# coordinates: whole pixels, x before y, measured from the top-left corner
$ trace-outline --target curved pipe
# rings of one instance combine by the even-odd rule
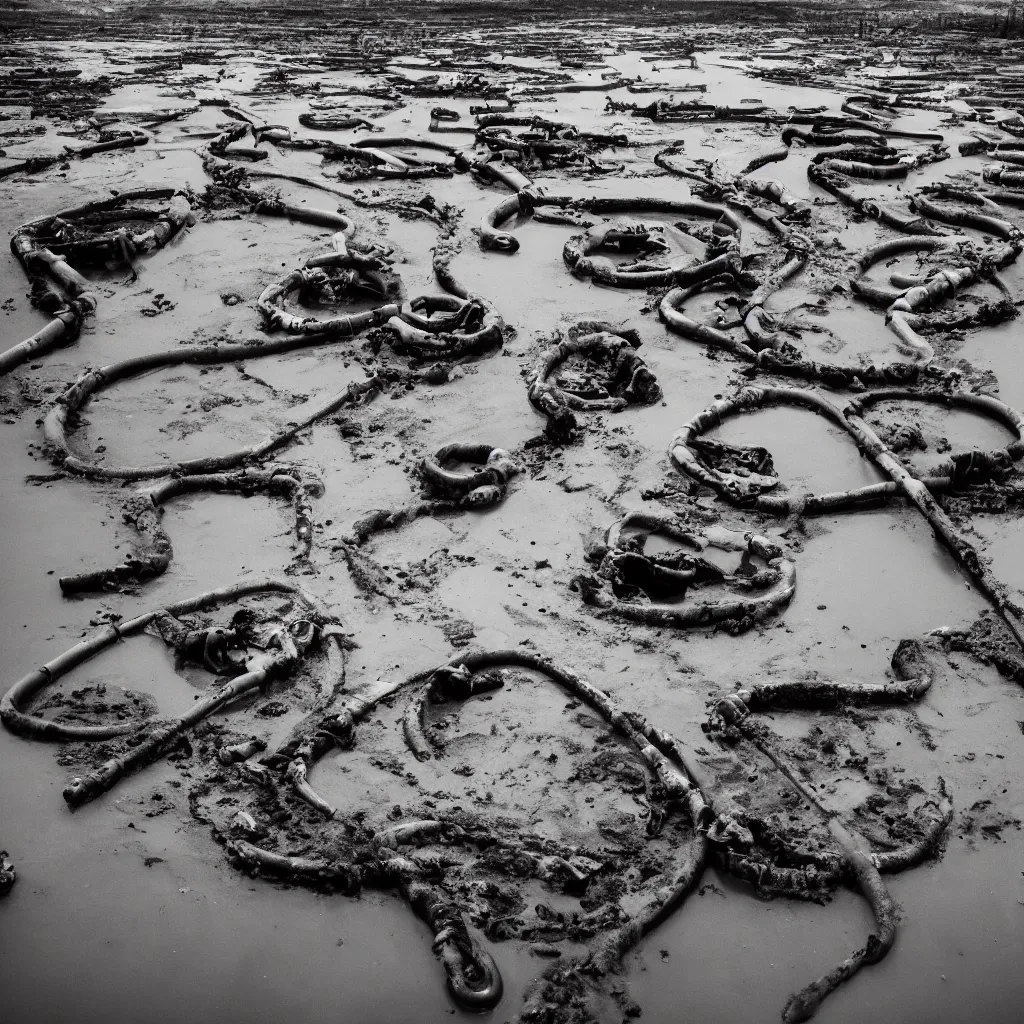
[[[484,444],[453,443],[443,447],[432,457],[425,457],[420,464],[420,471],[427,481],[442,492],[470,492],[476,488],[488,485],[505,486],[510,478],[519,471],[519,466],[513,462],[507,451]],[[483,465],[482,469],[461,472],[445,469],[442,464],[449,461],[469,462]]]
[[[503,995],[503,980],[496,963],[488,952],[477,945],[473,950],[474,965],[480,976],[480,982],[471,984],[467,978],[465,970],[449,971],[447,980],[449,991],[457,1003],[465,1009],[477,1012],[481,1012],[492,1009],[500,1002]]]
[[[78,455],[71,446],[68,421],[93,395],[119,381],[132,378],[159,368],[190,363],[205,365],[251,358],[255,356],[289,351],[315,344],[330,344],[334,339],[329,335],[298,335],[261,343],[258,347],[244,343],[221,346],[191,346],[122,361],[85,374],[69,387],[48,412],[44,420],[44,436],[53,449],[62,468],[69,472],[98,479],[142,480],[177,474],[184,475],[212,473],[237,467],[248,461],[257,461],[287,443],[308,426],[361,396],[382,388],[392,377],[381,373],[351,384],[327,400],[300,421],[277,432],[265,441],[221,455],[143,466],[108,466],[97,460]],[[422,373],[408,371],[403,375],[408,379],[433,379],[429,370]]]
[[[820,514],[846,508],[856,508],[897,497],[901,492],[896,483],[892,481],[830,494],[782,496],[778,497],[765,493],[778,487],[778,478],[752,474],[741,476],[709,467],[690,446],[692,440],[732,417],[773,405],[802,407],[821,415],[852,434],[847,411],[817,392],[798,388],[764,387],[746,388],[733,398],[719,400],[689,421],[672,438],[669,448],[670,459],[679,471],[710,488],[730,504],[776,515],[785,515],[797,508],[806,514]],[[1004,451],[1013,462],[1024,456],[1024,414],[993,398],[966,392],[918,392],[898,387],[866,393],[846,407],[852,412],[886,400],[930,402],[951,408],[966,408],[997,420],[1015,435]],[[922,479],[922,485],[935,490],[949,490],[953,482],[949,475]]]
[[[120,622],[108,624],[60,655],[24,676],[12,685],[0,699],[0,720],[9,731],[32,739],[88,741],[104,740],[137,732],[140,723],[114,723],[109,725],[85,726],[47,720],[23,711],[21,707],[40,691],[118,641],[140,633],[157,617],[165,613],[176,617],[192,612],[214,607],[242,597],[269,592],[285,593],[299,598],[322,623],[333,621],[324,605],[303,588],[282,580],[268,579],[243,582],[206,592]],[[340,639],[334,638],[340,654]],[[332,667],[334,671],[340,671],[340,663]]]

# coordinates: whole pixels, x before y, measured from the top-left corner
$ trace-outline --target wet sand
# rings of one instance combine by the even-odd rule
[[[361,197],[431,197],[463,209],[454,271],[516,330],[499,351],[463,364],[445,387],[422,387],[350,412],[367,430],[355,445],[328,419],[305,432],[285,457],[317,468],[324,482],[310,569],[298,579],[329,604],[359,646],[347,656],[348,688],[401,678],[453,658],[452,622],[470,623],[472,647],[513,648],[528,642],[682,739],[713,774],[728,754],[701,732],[707,698],[754,682],[815,674],[842,680],[883,680],[897,642],[943,626],[965,628],[988,606],[914,510],[901,506],[807,520],[795,553],[800,583],[785,611],[746,633],[657,630],[592,615],[568,585],[586,567],[583,539],[631,509],[652,507],[642,493],[682,482],[665,455],[673,431],[741,380],[739,363],[668,333],[645,292],[604,288],[568,274],[561,249],[572,228],[529,221],[512,227],[522,246],[514,256],[481,250],[471,230],[505,192],[459,175],[416,182],[340,184]],[[17,866],[18,883],[0,905],[0,981],[10,1022],[154,1020],[441,1021],[458,1014],[430,948],[430,931],[393,895],[370,892],[353,899],[250,879],[229,865],[206,825],[191,816],[187,790],[200,767],[159,761],[73,814],[59,794],[75,770],[58,762],[59,747],[0,733],[0,842]],[[0,665],[6,685],[74,643],[104,611],[128,615],[247,576],[280,573],[293,557],[289,507],[266,496],[196,495],[169,504],[162,521],[175,546],[167,574],[125,592],[64,600],[55,577],[116,562],[132,539],[120,520],[121,486],[72,478],[31,486],[24,477],[49,472],[38,421],[51,401],[87,368],[180,345],[262,338],[255,300],[267,283],[325,249],[330,232],[272,217],[204,218],[166,248],[136,261],[138,281],[117,270],[96,272],[102,303],[75,345],[40,357],[1,381],[0,447],[6,484],[0,497]],[[858,754],[932,792],[938,775],[947,780],[956,812],[943,856],[888,881],[903,916],[895,950],[827,1000],[820,1021],[1015,1020],[1024,988],[1017,965],[1024,943],[1024,878],[1020,856],[1022,697],[1017,685],[963,654],[935,655],[936,683],[920,706],[865,712],[854,726],[833,714],[782,712],[771,723],[791,744],[811,744],[824,716]],[[827,905],[758,900],[749,886],[709,869],[696,893],[627,958],[625,977],[645,1020],[774,1021],[789,995],[862,943],[872,924],[864,902],[844,889]],[[408,472],[419,457],[455,440],[480,440],[515,452],[544,429],[522,381],[547,336],[582,319],[607,319],[637,329],[664,394],[659,404],[585,416],[583,441],[530,466],[496,508],[416,522],[370,542],[372,558],[413,578],[395,601],[360,592],[333,546],[366,510],[409,503],[416,490]],[[233,365],[160,371],[111,387],[88,406],[74,444],[118,464],[215,454],[257,441],[358,377],[358,340]],[[537,820],[562,836],[585,836],[603,812],[641,809],[601,786],[593,822],[580,790],[535,764],[533,751],[581,731],[564,713],[564,695],[536,684],[461,710],[459,757],[477,767],[473,778],[450,772],[449,759],[419,767],[402,742],[400,709],[385,711],[371,741],[470,806],[491,799],[535,808]],[[181,129],[221,124],[219,107],[155,128],[151,144],[0,182],[6,229],[114,188],[206,183],[201,161]],[[786,485],[811,492],[858,486],[880,478],[845,435],[808,413],[781,409],[725,424],[721,438],[767,446]],[[525,101],[522,108],[590,130],[684,140],[686,157],[706,156],[734,169],[776,140],[778,132],[742,124],[658,125],[605,114],[603,92]],[[183,713],[206,680],[178,671],[160,641],[148,636],[114,647],[59,684],[61,690],[103,683],[153,695],[164,715]],[[351,214],[360,240],[388,242],[407,296],[433,291],[434,225],[360,207],[293,183],[274,182],[287,201]],[[699,81],[718,104],[754,97],[774,108],[841,104],[842,93],[753,81],[716,51],[700,53],[698,69],[651,70],[638,52],[607,56],[607,67],[671,87]],[[184,71],[209,77],[227,68],[217,87],[260,119],[322,138],[297,124],[309,96],[247,94],[277,55],[248,51]],[[555,193],[686,198],[687,182],[651,169],[648,150],[631,148],[608,158],[626,163],[618,176],[535,175]],[[327,757],[315,770],[319,791],[348,810],[377,809],[415,799],[400,775],[349,767],[347,754]],[[995,374],[1003,402],[1024,407],[1015,322],[967,334],[954,356]],[[829,308],[834,362],[895,352],[881,313],[841,296]],[[976,542],[1015,593],[1024,585],[1017,515],[978,517]],[[22,269],[9,253],[0,260],[4,348],[45,325],[46,317],[29,305]],[[491,1019],[512,1020],[542,964],[523,942],[493,943],[507,992]],[[962,448],[1005,443],[991,423],[928,410],[923,429]],[[471,100],[414,98],[376,122],[387,133],[427,138],[431,108],[442,103],[468,117]],[[138,55],[140,44],[64,43],[61,56],[91,73],[117,70],[110,58]],[[177,105],[160,80],[115,87],[98,109]],[[814,214],[855,248],[888,235],[828,204]],[[703,492],[699,500],[727,526],[781,536],[786,523],[739,512]],[[835,801],[849,811],[875,783],[862,770],[827,767]],[[807,149],[759,172],[808,198]],[[317,175],[319,155],[270,148],[262,168]],[[899,128],[942,132],[952,151],[968,134],[922,110],[899,118]],[[47,118],[47,134],[5,148],[9,158],[52,151],[62,143]],[[800,276],[771,299],[784,310],[814,297]],[[962,170],[957,156],[925,169],[914,185]],[[248,706],[233,711],[281,734],[289,717],[261,724]],[[354,81],[346,72],[315,73],[325,87]],[[1015,291],[1022,272],[1017,264],[1003,275]],[[499,777],[511,770],[516,784],[503,796]],[[171,305],[144,317],[159,292]],[[745,247],[768,237],[750,229]]]

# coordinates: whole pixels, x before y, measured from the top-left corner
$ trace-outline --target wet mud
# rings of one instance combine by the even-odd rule
[[[1,266],[0,447],[3,457],[0,917],[11,940],[0,961],[10,1020],[123,1019],[142,1004],[149,1019],[439,1020],[472,1015],[538,1024],[643,1020],[1011,1020],[1020,1001],[1024,583],[1020,549],[1024,388],[1016,349],[1024,243],[1018,24],[955,9],[914,22],[903,13],[744,9],[745,30],[655,4],[644,27],[617,16],[521,21],[456,3],[445,25],[426,15],[389,31],[352,12],[311,48],[294,10],[276,23],[243,8],[206,8],[190,36],[171,9],[10,16],[0,77],[0,181],[11,251]]]

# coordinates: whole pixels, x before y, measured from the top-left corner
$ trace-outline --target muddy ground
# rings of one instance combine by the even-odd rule
[[[800,778],[880,853],[921,838],[943,778],[954,814],[934,856],[886,880],[901,917],[894,949],[827,998],[820,1021],[1015,1020],[1024,990],[1017,966],[1024,942],[1021,654],[988,600],[914,507],[900,498],[870,509],[776,516],[733,505],[680,472],[667,453],[672,435],[713,401],[749,384],[815,389],[840,404],[863,393],[773,373],[669,331],[658,314],[667,286],[609,287],[567,266],[562,247],[584,228],[523,212],[497,226],[518,240],[516,252],[489,247],[484,215],[511,194],[508,186],[426,147],[392,146],[395,163],[325,158],[324,143],[393,138],[439,141],[480,162],[489,154],[471,107],[514,97],[516,113],[570,126],[568,152],[512,142],[503,159],[547,195],[684,201],[702,192],[695,176],[735,183],[753,157],[778,149],[788,117],[838,116],[851,95],[889,98],[877,120],[893,132],[942,134],[941,150],[922,138],[886,137],[913,165],[899,180],[849,179],[860,211],[807,180],[817,147],[797,145],[743,179],[780,181],[800,207],[788,223],[811,241],[809,262],[765,301],[770,321],[801,359],[847,367],[915,363],[875,308],[851,289],[863,251],[900,234],[863,209],[865,200],[911,215],[906,198],[942,182],[978,194],[989,155],[960,155],[961,143],[1016,140],[1020,51],[1006,38],[843,24],[818,20],[752,33],[706,24],[670,38],[647,29],[539,23],[529,32],[474,27],[461,7],[458,31],[353,29],[346,42],[297,44],[291,27],[182,40],[164,16],[152,38],[103,38],[94,18],[79,38],[37,41],[22,23],[4,48],[0,177],[5,229],[141,186],[185,190],[193,215],[162,247],[75,261],[97,300],[74,343],[34,355],[0,378],[2,690],[102,627],[215,588],[269,576],[306,589],[327,607],[316,623],[337,627],[293,667],[218,711],[109,791],[71,812],[61,790],[132,744],[45,742],[0,730],[0,837],[18,877],[0,904],[0,976],[7,1020],[441,1021],[467,1013],[446,988],[431,929],[389,884],[347,895],[339,881],[244,869],[239,843],[334,864],[380,854],[370,837],[408,821],[443,820],[474,836],[423,848],[462,859],[440,873],[477,946],[495,957],[505,986],[489,1019],[774,1021],[792,995],[862,945],[874,927],[868,905],[849,884],[790,900],[710,862],[685,899],[596,985],[593,1001],[518,1018],[550,964],[575,962],[665,883],[696,832],[678,807],[649,835],[659,793],[638,750],[586,700],[521,667],[472,700],[426,703],[422,726],[432,757],[418,761],[406,740],[411,691],[398,690],[310,768],[309,781],[336,813],[330,821],[276,776],[269,782],[217,758],[220,748],[255,735],[275,750],[301,721],[475,651],[521,651],[549,658],[676,738],[715,813],[736,805],[788,847],[839,855],[822,819],[770,760],[713,714],[717,696],[781,681],[887,682],[900,640],[919,640],[935,678],[924,698],[908,704],[759,713]],[[119,564],[140,542],[122,510],[140,483],[79,470],[44,437],[43,420],[85,371],[149,353],[250,342],[252,355],[206,365],[176,364],[105,386],[68,421],[71,453],[88,466],[170,465],[259,444],[379,367],[421,370],[437,360],[402,350],[386,327],[266,356],[258,347],[283,336],[257,307],[263,289],[332,247],[335,229],[255,211],[254,193],[350,219],[349,246],[386,257],[387,294],[289,297],[287,311],[323,318],[438,293],[436,253],[500,328],[500,343],[447,361],[446,382],[387,380],[361,401],[342,404],[254,465],[289,464],[311,480],[312,543],[306,556],[292,502],[278,493],[194,493],[166,502],[160,521],[174,554],[163,574],[63,597],[57,578]],[[720,527],[763,535],[796,567],[796,593],[769,614],[686,628],[638,623],[582,600],[581,576],[607,589],[604,531],[634,510],[674,517],[696,534]],[[42,720],[89,725],[176,719],[230,676],[215,656],[184,658],[151,628],[116,643],[20,707]],[[934,352],[911,388],[988,395],[1024,408],[1017,310],[1024,283],[1017,254],[936,310],[961,316],[920,328]],[[584,320],[630,334],[662,392],[617,411],[580,411],[568,444],[527,398],[537,357]],[[771,407],[710,432],[730,444],[768,448],[782,495],[834,492],[886,480],[845,430],[802,408]],[[399,510],[421,500],[420,461],[455,441],[505,449],[519,469],[492,505],[437,509],[354,543],[352,527],[374,509]],[[900,400],[870,407],[866,419],[916,476],[941,473],[951,454],[1007,446],[1007,428],[972,412]],[[1015,602],[1024,588],[1017,470],[940,500]],[[783,244],[743,214],[735,281],[687,299],[689,314],[742,338],[735,302],[782,264]],[[0,260],[4,350],[51,321],[13,253]],[[619,227],[643,221],[682,267],[708,258],[707,217],[624,211]],[[306,616],[300,599],[272,594],[181,617],[190,629],[226,624],[239,606],[273,627]],[[674,610],[737,593],[765,560],[707,548],[702,555],[732,576],[666,599]],[[1020,209],[1000,205],[999,226],[968,224],[969,254],[1019,240]],[[606,108],[606,98],[638,105],[700,101],[735,113],[645,117]],[[560,383],[592,398],[610,390],[605,366],[568,361]],[[869,271],[871,282],[936,268],[910,252]],[[79,158],[74,149],[140,131],[141,144]],[[363,118],[364,126],[334,130],[303,125],[309,114]],[[579,132],[626,136],[627,144],[574,146]],[[536,858],[557,855],[573,872],[539,878]],[[619,603],[662,600],[617,579]],[[211,160],[210,146],[239,124],[246,130]],[[678,553],[678,543],[652,535],[646,553]],[[994,326],[977,313],[1003,299],[1009,308]],[[968,99],[998,91],[1005,106]],[[616,267],[637,256],[609,250]]]

